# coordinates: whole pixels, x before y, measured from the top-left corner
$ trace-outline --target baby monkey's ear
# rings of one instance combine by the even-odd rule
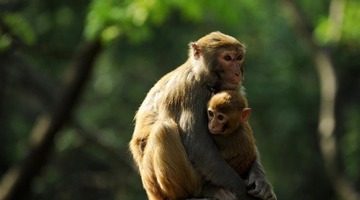
[[[244,108],[241,114],[241,120],[240,118],[241,123],[245,123],[249,121],[248,120],[251,114],[252,110],[251,108]]]

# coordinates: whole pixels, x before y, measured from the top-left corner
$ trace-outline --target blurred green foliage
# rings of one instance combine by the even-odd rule
[[[101,38],[105,47],[97,61],[95,70],[83,96],[75,110],[73,119],[87,130],[91,130],[109,149],[105,149],[98,143],[81,134],[69,124],[57,138],[55,151],[49,163],[33,184],[29,199],[146,199],[139,176],[132,165],[127,148],[133,129],[133,118],[137,108],[150,88],[160,77],[185,61],[187,57],[188,43],[212,31],[218,30],[236,37],[247,45],[245,86],[253,113],[250,121],[255,133],[263,164],[279,198],[296,200],[337,199],[326,175],[318,145],[317,126],[319,103],[319,84],[311,53],[293,27],[294,21],[285,14],[281,1],[233,0],[228,1],[138,0],[81,0],[75,1],[65,0],[43,1],[34,0],[24,1],[17,0],[0,2],[0,178],[12,164],[23,158],[28,150],[29,134],[39,115],[50,108],[58,97],[66,67],[79,44],[87,39]],[[360,26],[358,20],[360,16],[360,3],[356,0],[347,0],[340,40],[332,53],[339,84],[336,109],[336,133],[341,151],[342,161],[339,165],[343,167],[347,176],[360,191],[360,125]],[[315,28],[313,36],[317,42],[324,44],[327,39],[329,1],[303,0],[300,4],[308,19]],[[113,148],[123,156],[115,156],[108,152]]]

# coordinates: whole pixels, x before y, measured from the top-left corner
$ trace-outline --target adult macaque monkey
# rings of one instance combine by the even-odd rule
[[[214,95],[210,100],[208,104],[208,127],[210,132],[213,136],[216,145],[225,159],[230,165],[242,178],[246,179],[254,161],[259,159],[252,130],[248,122],[251,112],[251,108],[248,108],[248,103],[245,97],[236,91],[223,91]],[[264,188],[259,192],[250,190],[249,193],[255,192],[254,195],[264,200],[276,200],[276,196],[272,190],[270,183],[268,183],[263,185],[269,188]]]
[[[246,193],[246,185],[239,175],[230,166],[224,159],[215,145],[207,127],[207,103],[212,93],[224,90],[240,90],[243,76],[243,69],[242,65],[245,51],[244,45],[234,38],[219,32],[213,32],[190,44],[189,59],[181,66],[161,78],[147,94],[135,117],[135,128],[130,144],[130,150],[140,173],[143,185],[150,200],[172,200],[199,197],[204,181],[209,182],[219,188],[225,188],[241,200],[251,199]],[[255,190],[260,192],[266,182],[260,163],[256,162],[252,167],[249,184],[255,185]],[[230,193],[221,189],[213,195],[219,199],[235,199]]]

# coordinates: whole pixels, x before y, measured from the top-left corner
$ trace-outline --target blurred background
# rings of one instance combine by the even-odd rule
[[[252,0],[207,1],[159,0],[27,0],[0,0],[0,199],[69,200],[134,200],[147,199],[127,148],[134,126],[133,119],[135,112],[148,91],[159,78],[184,62],[187,58],[188,44],[210,32],[218,30],[237,38],[247,46],[245,79],[244,83],[253,113],[250,120],[265,169],[279,200],[359,200],[360,182],[360,0],[305,0],[301,1],[283,0],[268,1]]]

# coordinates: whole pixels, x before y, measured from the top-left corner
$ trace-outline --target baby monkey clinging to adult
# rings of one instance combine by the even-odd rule
[[[218,93],[213,96],[208,103],[208,128],[214,139],[215,143],[222,155],[232,168],[244,179],[250,179],[249,174],[254,161],[257,159],[257,150],[252,130],[248,122],[251,112],[251,108],[248,108],[248,103],[245,97],[238,92],[226,90]],[[275,200],[276,198],[275,194],[272,192],[263,196],[263,199],[268,199]],[[249,192],[251,194],[251,188]]]
[[[248,103],[245,97],[240,94],[239,92],[227,90],[216,94],[211,98],[208,104],[208,120],[209,118],[208,126],[210,133],[211,133],[219,150],[225,159],[238,174],[240,174],[244,179],[251,167],[252,163],[256,158],[256,153],[255,140],[250,126],[248,120],[251,113],[251,108],[248,108]]]

